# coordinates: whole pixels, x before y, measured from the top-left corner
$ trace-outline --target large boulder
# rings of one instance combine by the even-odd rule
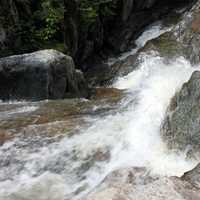
[[[143,168],[123,168],[125,169],[120,169],[113,172],[107,176],[99,186],[92,192],[88,195],[87,200],[99,200],[103,199],[110,200],[131,200],[135,199],[140,200],[191,200],[191,199],[196,200],[200,199],[200,189],[197,185],[197,180],[195,186],[193,180],[194,176],[198,174],[198,172],[195,168],[195,170],[187,173],[189,174],[182,177],[183,178],[173,177],[157,177],[150,175],[147,169]],[[190,179],[187,177],[190,176]]]
[[[182,150],[189,150],[189,152],[200,152],[200,72],[196,70],[192,75],[189,81],[183,85],[182,89],[172,98],[167,114],[162,127],[162,134],[164,139],[167,143],[170,148]],[[189,154],[190,156],[193,154]]]
[[[11,99],[24,99],[31,100],[52,99],[56,99],[68,97],[87,97],[87,85],[83,76],[82,72],[76,70],[73,62],[72,58],[54,50],[44,50],[42,51],[38,51],[33,53],[7,57],[0,59],[0,99],[6,100]]]

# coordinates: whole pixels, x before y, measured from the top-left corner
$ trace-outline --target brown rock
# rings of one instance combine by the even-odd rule
[[[94,95],[92,95],[92,99],[103,99],[107,98],[105,99],[110,98],[120,98],[124,95],[121,94],[123,94],[123,90],[121,90],[114,88],[96,88],[94,92]]]
[[[0,129],[0,146],[4,144],[6,142],[12,138],[12,137],[9,132],[5,131],[7,130]]]

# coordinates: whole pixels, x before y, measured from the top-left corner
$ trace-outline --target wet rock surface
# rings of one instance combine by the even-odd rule
[[[182,25],[186,19],[188,15],[192,12],[191,10],[187,11],[187,7],[179,12],[175,11],[171,13],[159,24],[159,21],[151,26],[159,27],[161,34],[151,38],[151,36],[142,36],[138,37],[136,41],[137,45],[131,49],[130,53],[125,53],[118,57],[120,59],[115,59],[109,63],[110,61],[102,63],[98,58],[93,62],[94,66],[89,69],[85,74],[90,85],[94,86],[97,85],[108,85],[114,82],[117,76],[118,77],[124,76],[136,69],[140,64],[143,60],[142,59],[144,55],[154,55],[156,54],[164,58],[166,61],[175,59],[180,56],[184,56],[185,54],[183,46],[183,43],[178,41],[176,37],[178,27]],[[148,31],[148,26],[145,31]],[[147,37],[150,39],[146,41]],[[186,12],[186,14],[182,13]]]
[[[0,134],[0,143],[2,144],[14,136],[23,135],[26,137],[31,136],[44,136],[53,137],[56,135],[69,135],[75,133],[77,129],[81,126],[86,126],[88,122],[87,121],[87,116],[95,116],[101,114],[107,113],[111,110],[115,110],[123,97],[124,96],[123,91],[111,88],[98,88],[94,90],[90,100],[78,99],[73,99],[57,100],[36,102],[6,103],[0,103],[0,125],[1,129]]]
[[[117,55],[125,51],[129,50],[135,46],[135,40],[147,26],[156,21],[166,18],[167,15],[175,10],[192,5],[196,1],[191,1],[185,0],[184,1],[174,0],[176,1],[168,0],[161,1],[157,0],[144,0],[140,1],[126,0],[115,0],[107,4],[113,14],[109,15],[102,15],[103,11],[103,5],[99,10],[92,26],[89,27],[82,30],[79,23],[80,19],[79,6],[80,2],[73,0],[65,1],[66,12],[65,15],[65,45],[67,46],[77,65],[85,72],[92,70],[103,70],[104,64],[102,61],[109,55]],[[100,61],[96,62],[97,58]]]
[[[199,33],[198,31],[200,3],[198,0],[192,7],[186,7],[180,11],[176,11],[170,14],[163,20],[163,25],[170,28],[167,31],[158,37],[147,42],[144,47],[138,50],[137,49],[137,53],[127,56],[126,58],[113,63],[110,65],[106,64],[100,66],[102,70],[98,73],[98,70],[94,71],[98,74],[96,75],[93,71],[94,77],[90,78],[92,73],[89,71],[85,74],[91,79],[93,84],[96,81],[97,84],[104,85],[108,84],[114,80],[114,77],[126,75],[138,67],[144,54],[149,55],[155,54],[155,52],[167,61],[176,59],[178,57],[182,56],[189,60],[193,64],[197,64],[199,61]],[[101,77],[96,79],[95,77]]]
[[[189,154],[194,154],[198,152],[199,154],[200,146],[200,127],[199,123],[200,109],[200,103],[199,99],[200,93],[199,94],[200,84],[200,72],[196,70],[192,75],[189,81],[183,85],[182,89],[173,98],[169,107],[167,115],[162,128],[162,132],[164,140],[165,140],[170,148],[180,149],[183,150],[187,150]]]
[[[88,195],[87,200],[98,200],[102,199],[111,200],[127,200],[131,199],[150,200],[175,200],[173,199],[180,200],[198,200],[200,197],[200,188],[195,186],[193,179],[197,174],[197,177],[199,172],[196,168],[190,172],[189,171],[187,176],[191,176],[190,179],[185,175],[181,178],[175,177],[161,177],[155,176],[150,174],[148,170],[144,168],[123,168],[125,169],[120,169],[113,172],[106,177],[103,181],[92,193]]]
[[[95,172],[102,173],[104,166],[109,168],[113,158],[113,153],[118,155],[118,149],[115,153],[115,146],[120,146],[120,151],[128,148],[128,141],[134,137],[134,132],[131,128],[134,124],[133,118],[137,119],[139,117],[131,114],[128,120],[113,120],[108,115],[114,116],[123,109],[135,112],[135,98],[132,98],[130,107],[127,107],[128,101],[120,108],[120,104],[125,92],[114,88],[96,88],[91,92],[90,100],[80,99],[68,99],[56,101],[27,102],[15,103],[0,103],[0,143],[1,147],[0,168],[1,181],[9,186],[4,188],[15,188],[15,182],[10,181],[21,175],[23,180],[24,172],[31,176],[30,180],[22,184],[14,191],[5,190],[0,195],[0,199],[6,200],[25,199],[31,200],[40,199],[51,200],[75,199],[80,194],[94,187],[94,183],[100,182],[96,176]],[[85,199],[90,200],[130,200],[134,199],[145,200],[200,200],[199,173],[199,165],[195,169],[185,174],[182,178],[174,177],[165,177],[152,174],[147,168],[133,167],[120,169],[110,173],[95,189],[91,191]],[[125,75],[130,72],[138,66],[140,62],[140,55],[148,54],[165,56],[169,59],[175,55],[184,55],[184,52],[179,53],[182,48],[182,44],[180,42],[180,49],[174,41],[178,41],[174,35],[170,41],[171,32],[149,43],[135,55],[130,56],[124,60],[116,63],[109,68],[111,74],[106,74],[106,69],[102,74],[98,81],[103,85],[118,75]],[[138,0],[137,6],[143,9],[147,9],[153,5],[154,1],[140,1],[146,5],[145,8]],[[190,103],[191,104],[198,99],[198,89],[194,89],[195,87],[199,88],[199,83],[191,84],[195,92]],[[127,3],[125,10],[127,15],[123,15],[124,20],[127,20],[131,14],[128,5],[132,5],[133,1],[126,1]],[[138,143],[138,160],[143,159],[143,153],[140,154],[140,150],[143,144]],[[177,109],[177,102],[175,97],[171,105],[171,112]],[[109,117],[102,121],[100,125],[91,127],[92,122],[104,119],[105,116]],[[143,102],[147,108],[145,111],[152,107],[151,97],[149,102]],[[117,140],[123,140],[127,133],[133,136],[119,144]],[[143,129],[146,124],[141,124],[140,120],[135,122]],[[106,120],[111,120],[111,127],[104,128],[104,124],[110,125]],[[153,124],[156,119],[155,114],[149,121]],[[92,184],[86,181],[88,175],[91,175],[91,180]],[[143,110],[138,110],[142,115],[139,119],[143,122]],[[74,182],[77,185],[71,191],[68,186],[72,186]],[[122,126],[129,121],[130,129]],[[142,99],[152,96],[151,89],[148,96],[142,96]],[[151,128],[147,124],[146,131],[151,133]],[[188,92],[183,92],[183,96],[192,93]],[[72,44],[73,52],[77,44]],[[77,76],[81,76],[81,73],[76,71]],[[147,80],[146,85],[152,87]],[[128,115],[131,113],[120,113],[123,115]],[[159,97],[157,92],[152,94]],[[138,134],[135,138],[140,136],[140,129]],[[155,82],[158,80],[153,78],[152,81]],[[83,137],[77,137],[80,133]],[[93,79],[94,85],[97,80]],[[122,154],[120,158],[125,159]],[[125,153],[132,153],[130,150]],[[195,75],[199,80],[199,75]],[[110,142],[115,144],[110,146]],[[92,147],[87,149],[87,145]],[[41,189],[41,194],[37,194]],[[151,50],[159,51],[156,53]],[[79,83],[82,87],[83,82]],[[91,128],[88,132],[87,127]],[[147,138],[148,134],[143,137]],[[147,153],[145,150],[145,157]]]
[[[177,21],[177,25],[168,32],[156,39],[152,41],[151,41],[146,45],[145,50],[150,50],[150,49],[158,51],[160,55],[167,58],[168,59],[172,59],[177,57],[178,56],[183,56],[187,59],[193,64],[195,64],[199,63],[200,59],[199,58],[199,44],[200,46],[199,30],[200,16],[199,18],[200,3],[198,0],[189,10],[187,7],[187,9],[183,16],[179,16],[175,21]],[[177,20],[179,18],[180,20]]]
[[[44,50],[29,54],[25,54],[21,55],[8,57],[0,59],[0,99],[7,100],[11,99],[24,100],[60,99],[66,97],[85,97],[88,95],[87,86],[86,82],[81,72],[76,70],[73,62],[72,58],[54,50]]]
[[[182,44],[183,48],[184,54],[188,60],[189,59],[193,64],[195,64],[199,63],[200,59],[199,55],[200,51],[199,52],[200,40],[199,34],[200,12],[200,1],[197,1],[197,2],[191,9],[189,13],[185,15],[181,23],[176,27],[175,36],[177,41]]]
[[[198,188],[200,188],[200,164],[198,164],[194,169],[188,172],[187,172],[181,177],[183,181],[184,180],[190,182],[191,184]]]
[[[0,147],[2,145],[8,141],[12,139],[11,133],[5,130],[1,129],[0,130]]]
[[[94,121],[104,116],[115,113],[125,92],[111,88],[97,88],[91,98],[91,100],[81,99],[76,99],[54,100],[35,102],[1,102],[0,105],[0,154],[5,156],[0,157],[0,181],[4,181],[12,177],[16,177],[21,173],[29,173],[34,177],[42,176],[45,171],[52,173],[52,175],[58,174],[57,177],[61,178],[61,174],[64,177],[73,176],[75,180],[84,181],[86,173],[98,163],[105,163],[109,161],[111,156],[109,148],[97,148],[90,152],[84,151],[84,146],[79,150],[76,146],[81,142],[75,139],[80,135],[84,135],[85,131],[89,128]],[[32,183],[28,182],[24,186],[20,186],[17,190],[7,194],[1,191],[0,199],[14,199],[16,195],[20,199],[35,199],[34,195],[38,196],[38,193],[35,194],[35,189],[39,188],[41,189],[45,199],[54,199],[46,194],[46,188],[52,187],[56,185],[55,181],[46,185],[46,178],[41,185],[35,184],[36,178]],[[88,185],[83,185],[75,191],[75,195],[88,188]],[[65,192],[59,187],[57,192]],[[47,172],[47,180],[48,181],[49,175]],[[26,193],[23,192],[26,187]],[[34,159],[35,155],[38,159]],[[9,182],[4,183],[9,185]],[[29,155],[33,156],[31,159]]]

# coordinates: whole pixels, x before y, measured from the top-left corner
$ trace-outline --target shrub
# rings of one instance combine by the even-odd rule
[[[35,33],[36,38],[43,41],[48,41],[56,38],[57,35],[61,35],[59,34],[61,33],[63,28],[64,14],[64,8],[63,4],[61,0],[41,0],[41,2],[40,9],[35,12],[34,17],[35,18],[34,21],[36,22]]]

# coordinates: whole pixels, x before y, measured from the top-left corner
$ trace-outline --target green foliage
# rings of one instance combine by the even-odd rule
[[[34,17],[35,19],[33,20],[40,24],[38,28],[36,25],[35,30],[35,37],[40,40],[43,41],[48,41],[54,39],[62,30],[64,18],[64,7],[61,0],[41,0],[41,5],[40,9],[35,12]]]
[[[32,51],[40,49],[49,48],[54,48],[66,52],[66,48],[64,46],[64,15],[65,9],[63,0],[38,0],[34,2],[31,8],[31,16],[28,11],[27,13],[22,13],[26,10],[22,10],[20,21],[15,26],[10,26],[10,16],[7,20],[1,19],[2,22],[5,22],[5,26],[9,26],[10,32],[12,33],[12,37],[16,38],[16,44],[21,46],[20,48],[16,49],[16,53],[20,53]],[[95,26],[97,20],[107,19],[111,16],[116,15],[116,3],[119,0],[79,0],[79,17],[79,28],[80,34],[86,34],[90,31],[91,32],[95,32]],[[19,1],[23,3],[18,5],[20,9],[25,7],[23,1]]]

